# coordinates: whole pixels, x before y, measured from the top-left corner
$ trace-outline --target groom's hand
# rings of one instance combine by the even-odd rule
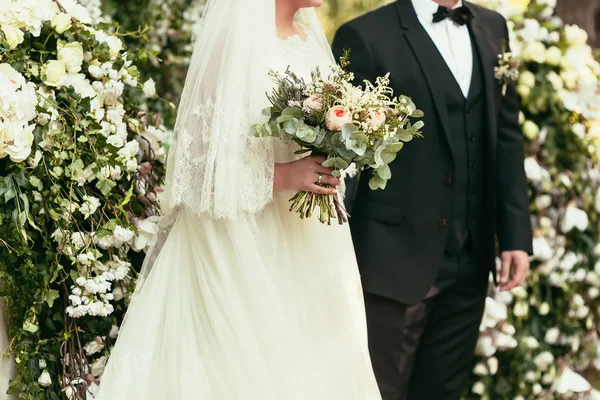
[[[518,286],[522,286],[524,283],[530,268],[529,255],[524,251],[504,251],[501,255],[502,262],[501,266],[499,286],[501,291],[506,291]]]

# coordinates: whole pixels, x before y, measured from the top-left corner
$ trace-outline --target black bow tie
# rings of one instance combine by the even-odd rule
[[[435,23],[440,22],[447,18],[449,18],[454,22],[459,25],[464,25],[470,22],[474,17],[473,13],[471,11],[468,7],[462,6],[455,9],[450,9],[446,7],[439,6],[437,12],[433,14],[433,22]]]

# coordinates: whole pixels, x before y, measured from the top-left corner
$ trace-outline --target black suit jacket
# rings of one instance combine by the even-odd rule
[[[351,49],[350,68],[359,83],[391,72],[391,87],[396,93],[411,96],[418,108],[425,112],[423,138],[414,140],[403,149],[391,166],[392,176],[385,190],[371,191],[368,187],[370,172],[363,173],[358,182],[350,182],[347,196],[352,216],[351,227],[365,291],[408,303],[420,302],[434,282],[441,264],[448,233],[446,218],[453,208],[455,194],[448,178],[454,175],[456,161],[451,145],[448,112],[444,96],[437,92],[449,83],[441,79],[438,50],[420,23],[410,0],[399,0],[347,23],[338,30],[333,43],[336,58]],[[501,250],[523,250],[531,253],[532,239],[524,161],[523,135],[518,122],[519,100],[513,84],[503,97],[500,84],[494,76],[494,69],[504,44],[508,44],[508,30],[504,18],[496,12],[465,2],[475,16],[470,26],[475,45],[479,51],[486,95],[487,123],[485,157],[487,202],[484,207],[485,220],[480,252],[482,265],[495,273],[496,236]]]

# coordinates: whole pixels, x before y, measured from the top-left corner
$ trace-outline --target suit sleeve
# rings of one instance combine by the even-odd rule
[[[497,232],[500,251],[522,250],[532,254],[532,231],[529,210],[528,186],[524,168],[524,136],[519,123],[519,116],[520,102],[514,84],[508,84],[506,96],[503,96],[498,119],[498,129],[496,177],[496,196]],[[505,40],[508,45],[509,36],[506,21],[502,19]]]
[[[334,37],[332,48],[336,60],[343,56],[345,51],[349,50],[350,54],[348,70],[354,74],[354,85],[362,85],[365,80],[374,81],[376,77],[374,62],[371,55],[370,49],[358,30],[349,24],[345,24],[339,28]],[[346,178],[345,206],[349,213],[352,213],[352,207],[360,178],[360,174],[352,178]]]

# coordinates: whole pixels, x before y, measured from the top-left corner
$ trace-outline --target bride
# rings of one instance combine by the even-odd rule
[[[319,180],[337,187],[341,182],[315,157],[298,158],[294,153],[297,148],[274,139],[249,138],[250,125],[265,120],[260,111],[269,104],[265,94],[273,87],[267,75],[269,69],[284,71],[287,67],[306,79],[317,66],[325,73],[334,61],[313,7],[321,5],[321,0],[209,0],[183,93],[169,158],[166,189],[162,201],[169,227],[163,230],[165,239],[148,255],[134,297],[101,382],[99,396],[100,400],[191,400],[381,400],[367,349],[367,333],[360,280],[348,226],[324,226],[315,218],[304,221],[288,211],[288,200],[296,191],[334,192],[316,185]]]

